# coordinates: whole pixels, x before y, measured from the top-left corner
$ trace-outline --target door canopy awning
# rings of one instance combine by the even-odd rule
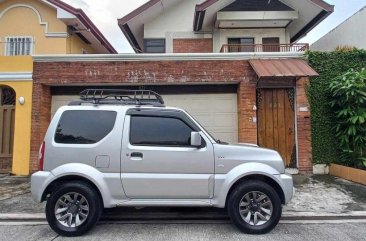
[[[312,68],[309,65],[305,60],[299,59],[256,59],[254,60],[249,60],[250,64],[256,73],[259,79],[266,78],[274,77],[287,78],[310,77],[319,76],[319,74]]]

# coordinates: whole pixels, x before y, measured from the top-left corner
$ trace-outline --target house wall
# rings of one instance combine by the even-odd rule
[[[192,32],[193,21],[195,5],[201,1],[193,0],[184,0],[186,1],[181,1],[177,4],[168,9],[170,11],[164,11],[154,20],[144,24],[144,38],[165,38],[167,32]]]
[[[212,38],[203,38],[197,39],[199,38],[195,39],[174,39],[173,42],[173,52],[176,53],[212,53],[213,51],[213,42]]]
[[[59,54],[82,53],[82,49],[88,50],[88,52],[93,53],[93,50],[76,35],[69,35],[67,31],[67,26],[61,20],[57,19],[57,10],[37,0],[8,0],[6,1],[0,1],[0,42],[2,43],[0,46],[0,56],[5,55],[5,46],[4,42],[6,36],[30,36],[34,38],[34,43],[33,54]]]
[[[67,49],[67,54],[81,54],[85,53],[90,54],[94,54],[96,53],[94,49],[89,45],[85,44],[78,36],[73,34],[74,35],[70,35],[67,40],[67,44],[66,51]],[[87,52],[82,52],[85,51]]]
[[[316,51],[333,51],[338,46],[350,46],[355,47],[361,49],[366,49],[366,32],[365,28],[366,14],[366,7],[365,7],[342,23],[337,27],[329,32],[317,41],[310,46],[310,49]]]
[[[198,34],[193,32],[192,28],[194,13],[194,9],[196,5],[199,1],[195,0],[184,0],[186,1],[181,1],[176,5],[169,8],[169,11],[164,11],[156,18],[154,20],[144,24],[144,34],[143,38],[164,38],[166,42],[166,52],[171,53],[176,52],[173,45],[173,41],[176,39],[187,39],[184,45],[182,41],[176,41],[177,44],[186,46],[188,41],[193,41],[190,39],[195,39],[212,38],[212,34]],[[197,51],[196,47],[192,46],[188,48],[188,50]],[[176,47],[181,49],[184,47]]]
[[[257,77],[247,60],[187,60],[141,61],[112,60],[114,61],[41,62],[35,62],[33,77],[34,81],[32,122],[30,171],[34,173],[38,168],[37,158],[39,147],[43,139],[49,123],[51,114],[51,86],[74,85],[115,85],[119,86],[130,85],[166,85],[178,84],[182,85],[207,84],[237,84],[238,122],[238,142],[257,143],[256,107],[256,95]],[[310,128],[309,113],[300,111],[308,105],[304,89],[307,79],[300,79],[297,88],[297,119],[299,134],[298,146],[299,150],[299,167],[301,172],[307,172],[311,169]]]

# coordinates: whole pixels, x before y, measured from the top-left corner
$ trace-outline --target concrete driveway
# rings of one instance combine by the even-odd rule
[[[296,190],[295,196],[288,205],[284,207],[284,211],[295,212],[315,212],[338,213],[343,213],[355,211],[366,211],[366,186],[365,186],[327,175],[316,175],[308,176],[298,175],[294,177],[294,183]]]

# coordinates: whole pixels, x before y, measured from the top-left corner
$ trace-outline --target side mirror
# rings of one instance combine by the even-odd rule
[[[202,138],[199,132],[191,132],[191,140],[190,145],[198,148],[201,147],[202,143]]]

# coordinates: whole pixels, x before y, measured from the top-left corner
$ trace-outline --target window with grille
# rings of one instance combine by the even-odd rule
[[[5,51],[7,56],[25,55],[29,55],[33,54],[33,46],[34,40],[33,42],[33,37],[25,36],[12,36],[10,37],[6,37],[5,40],[5,47],[6,45]]]

